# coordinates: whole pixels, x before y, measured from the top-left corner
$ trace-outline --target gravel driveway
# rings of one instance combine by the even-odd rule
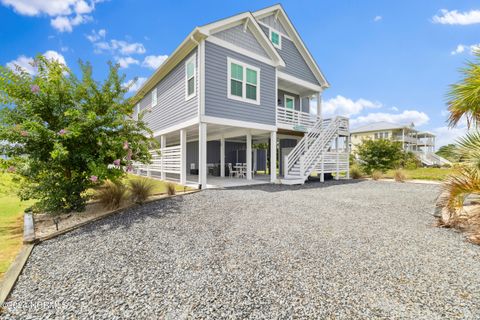
[[[461,235],[451,230],[434,228],[431,214],[438,187],[434,185],[384,182],[343,182],[311,183],[301,187],[275,186],[269,185],[247,188],[206,191],[138,207],[36,246],[9,300],[4,317],[28,319],[63,318],[102,319],[138,318],[142,319],[227,318],[296,318],[367,319],[378,318],[427,319],[480,319],[480,247],[465,242]]]

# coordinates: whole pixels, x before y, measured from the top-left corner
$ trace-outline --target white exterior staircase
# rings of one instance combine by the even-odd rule
[[[419,152],[414,152],[415,154],[422,163],[422,164],[426,166],[430,166],[439,165],[439,166],[446,165],[452,165],[452,163],[448,160],[444,158],[439,156],[433,152],[427,152],[417,151]]]
[[[348,146],[346,152],[340,153],[338,150],[334,153],[329,150],[334,140],[341,135],[348,137],[349,133],[349,125],[348,118],[342,117],[337,117],[332,119],[318,119],[314,125],[307,132],[290,153],[285,157],[284,170],[285,174],[283,179],[281,179],[282,184],[303,184],[308,178],[312,172],[324,167],[326,160],[335,167],[338,174],[340,168],[347,172],[348,177]],[[325,174],[325,169],[321,171]]]

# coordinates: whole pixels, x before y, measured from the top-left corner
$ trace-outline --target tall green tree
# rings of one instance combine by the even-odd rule
[[[133,108],[132,100],[124,97],[128,89],[123,86],[124,76],[118,75],[118,66],[110,64],[109,76],[102,82],[95,81],[92,76],[92,68],[90,64],[80,62],[81,78],[77,78],[70,69],[57,61],[48,60],[42,56],[38,56],[33,64],[37,72],[32,76],[17,65],[16,71],[0,66],[0,141],[5,142],[0,145],[0,153],[10,157],[5,163],[6,169],[23,177],[20,195],[22,199],[37,199],[39,209],[53,213],[84,210],[87,198],[85,191],[100,184],[105,179],[117,179],[132,169],[132,161],[148,162],[150,159],[149,148],[156,145],[152,133],[140,116],[138,121],[132,118]]]

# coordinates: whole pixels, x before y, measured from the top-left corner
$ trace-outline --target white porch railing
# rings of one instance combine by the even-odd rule
[[[172,147],[166,147],[157,150],[160,152],[154,151],[150,151],[152,158],[152,164],[147,164],[135,163],[134,168],[138,170],[142,170],[147,171],[147,175],[151,172],[169,173],[176,174],[181,174],[181,146],[174,146]]]
[[[349,152],[338,152],[332,151],[334,152],[324,152],[323,155],[323,172],[326,173],[347,172],[349,169]],[[318,173],[322,173],[322,164],[320,161],[314,170]]]
[[[277,107],[277,125],[285,125],[290,126],[294,129],[301,131],[306,131],[314,126],[317,121],[317,116],[308,113],[282,107]]]

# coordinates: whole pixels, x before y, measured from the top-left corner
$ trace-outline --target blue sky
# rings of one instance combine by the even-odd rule
[[[324,92],[324,109],[327,114],[345,114],[350,116],[353,127],[376,119],[406,123],[413,121],[419,128],[435,132],[438,136],[439,144],[450,142],[465,131],[464,126],[448,131],[445,123],[446,115],[445,96],[449,85],[459,80],[458,70],[467,59],[473,59],[471,51],[480,41],[480,2],[471,0],[457,1],[297,1],[281,2],[314,57],[331,84],[331,88]],[[149,1],[115,0],[105,1],[75,0],[42,1],[34,0],[0,0],[0,64],[10,66],[14,63],[27,66],[30,58],[40,53],[59,59],[64,59],[67,65],[78,73],[78,60],[90,61],[94,67],[94,75],[99,79],[105,77],[109,60],[119,62],[128,80],[138,76],[141,80],[152,74],[155,67],[165,59],[194,27],[241,12],[257,10],[275,3],[266,1]]]

